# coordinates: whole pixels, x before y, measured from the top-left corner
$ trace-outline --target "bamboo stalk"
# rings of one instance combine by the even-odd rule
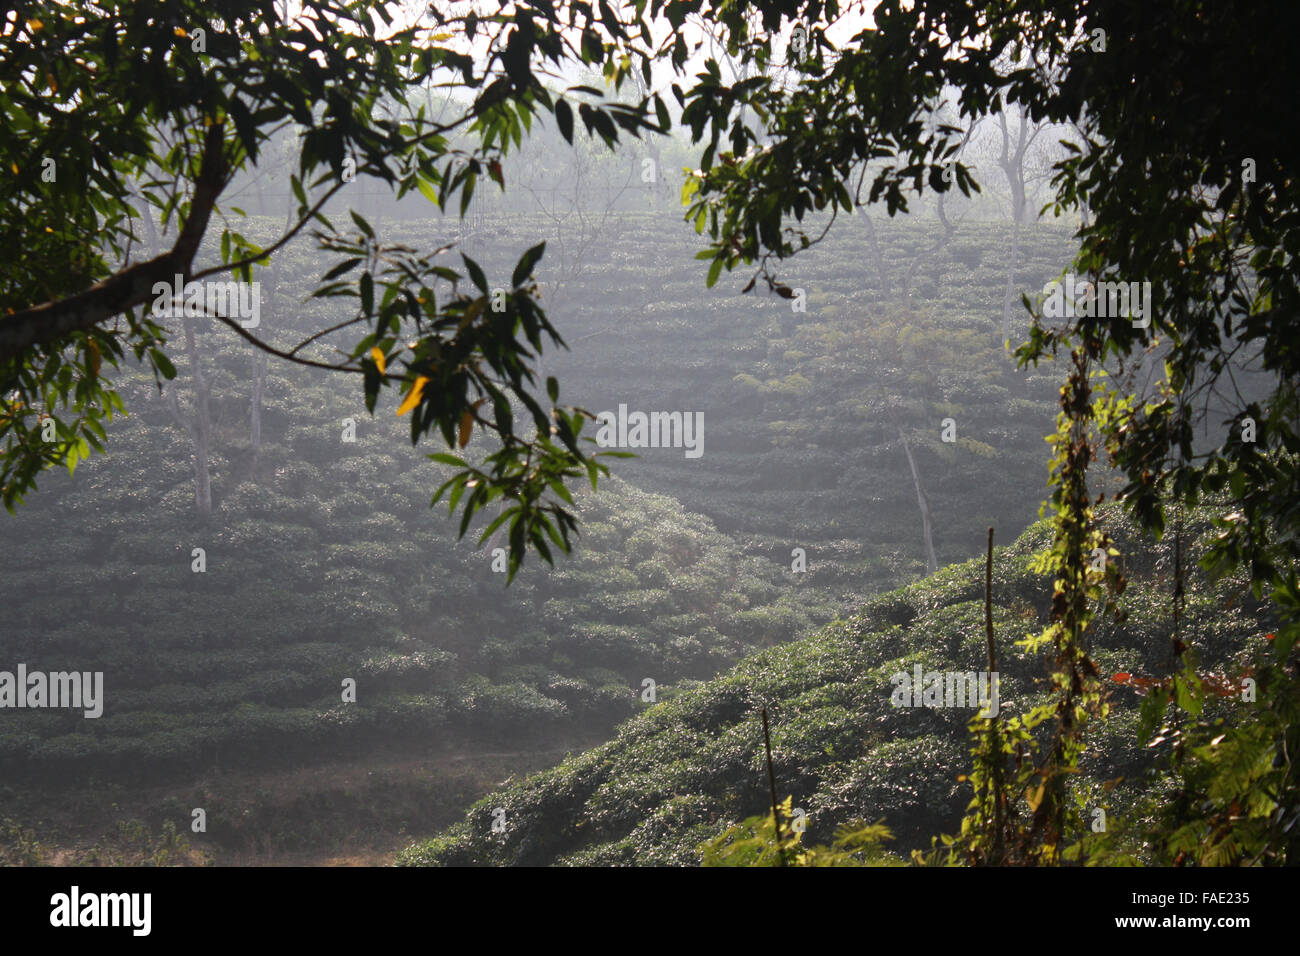
[[[993,862],[997,865],[1002,864],[1005,851],[1004,845],[1003,792],[1001,745],[998,738],[997,717],[990,717],[991,750],[994,805],[994,833]],[[994,680],[993,675],[997,673],[997,659],[992,614],[992,580],[994,528],[990,526],[988,533],[985,580],[985,619],[989,680]]]
[[[774,825],[778,850],[778,857],[781,866],[785,866],[786,862],[782,840],[774,773],[770,742],[770,737],[766,707],[764,706],[761,711],[766,752],[766,757]]]

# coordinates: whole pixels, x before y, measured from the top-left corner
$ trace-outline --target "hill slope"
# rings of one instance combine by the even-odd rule
[[[910,580],[924,568],[911,458],[929,490],[940,561],[957,559],[981,522],[1022,528],[1042,491],[1042,435],[1051,421],[1055,379],[1017,374],[986,333],[1003,278],[992,253],[982,265],[960,244],[936,269],[954,277],[957,300],[918,290],[917,310],[895,308],[869,290],[861,235],[835,245],[807,266],[808,312],[795,314],[785,301],[704,289],[689,263],[697,238],[675,213],[627,217],[639,234],[601,247],[555,313],[575,351],[551,357],[570,399],[592,407],[703,411],[708,447],[699,460],[665,448],[614,465],[618,480],[584,505],[579,551],[551,572],[532,561],[507,592],[489,552],[455,540],[453,524],[426,504],[446,472],[412,449],[391,403],[367,417],[352,382],[274,362],[261,371],[248,345],[222,326],[199,321],[173,350],[180,374],[161,399],[150,377],[130,367],[117,376],[132,414],[112,423],[108,454],[42,478],[41,491],[0,525],[0,664],[39,670],[104,671],[105,716],[87,721],[65,711],[6,711],[0,730],[0,756],[28,781],[110,777],[152,781],[211,766],[278,766],[287,761],[345,758],[389,740],[431,746],[551,747],[575,731],[604,731],[635,712],[647,677],[663,688],[713,676],[752,651],[805,633],[853,598]],[[309,249],[293,247],[267,283],[261,332],[282,346],[339,317],[306,294],[325,263]],[[199,368],[207,388],[210,516],[195,512]],[[542,220],[516,217],[507,240],[477,241],[490,276],[509,270],[511,246],[545,230]],[[880,227],[896,272],[929,242],[926,226]],[[1066,232],[1045,228],[1026,269],[1046,276],[1064,256]],[[389,235],[425,248],[442,236],[438,222],[390,223]],[[996,227],[970,226],[992,249],[1004,238]],[[956,416],[958,442],[938,439],[944,416]],[[344,679],[357,680],[356,704],[340,699]],[[795,548],[807,552],[807,572],[791,569]],[[263,242],[276,223],[256,221]]]
[[[928,847],[931,837],[955,830],[970,792],[957,778],[968,769],[966,725],[974,709],[895,708],[891,703],[891,676],[900,671],[981,670],[984,659],[982,560],[970,560],[871,601],[846,620],[835,621],[811,637],[762,651],[725,674],[629,720],[611,742],[487,796],[458,825],[400,855],[404,865],[694,864],[702,842],[768,807],[759,707],[769,707],[777,791],[807,813],[809,843],[828,843],[837,827],[856,819],[884,819],[896,836],[895,850]],[[1092,635],[1092,652],[1103,673],[1161,674],[1169,650],[1172,535],[1159,545],[1142,544],[1119,513],[1109,512],[1108,529],[1128,555],[1127,623],[1103,622]],[[1045,663],[1024,658],[1011,644],[1044,623],[1049,582],[1030,571],[1031,557],[1047,543],[1047,527],[1040,523],[995,555],[994,620],[999,642],[1002,709],[1020,712],[1043,699]],[[1089,807],[1102,806],[1111,817],[1140,810],[1142,793],[1160,783],[1143,775],[1150,761],[1135,739],[1137,695],[1113,683],[1112,714],[1096,731],[1080,787]],[[1262,643],[1258,607],[1240,604],[1240,581],[1210,582],[1191,576],[1182,633],[1199,651],[1202,668],[1235,672]],[[1187,540],[1206,534],[1206,524],[1188,522]],[[1126,782],[1106,793],[1099,784],[1119,775]],[[1228,714],[1240,701],[1211,703]]]

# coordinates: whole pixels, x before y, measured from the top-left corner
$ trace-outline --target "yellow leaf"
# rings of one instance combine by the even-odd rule
[[[411,390],[396,413],[399,416],[406,414],[419,403],[422,393],[424,385],[430,380],[426,377],[418,376]]]
[[[178,26],[174,28],[174,34],[178,37],[187,37],[188,35],[184,28]]]
[[[1025,797],[1031,812],[1036,812],[1043,799],[1045,788],[1045,784],[1041,784],[1036,788],[1031,788],[1026,791]]]
[[[98,376],[101,365],[101,354],[96,342],[90,339],[87,343],[90,359],[90,365],[93,376]]]
[[[11,167],[14,174],[19,174],[19,168],[17,164],[13,163]]]
[[[377,347],[373,347],[370,351],[370,355],[374,361],[381,375],[386,373],[386,361],[383,351]]]
[[[38,19],[32,19],[27,22],[27,26],[33,33],[42,30],[44,25],[42,21]]]
[[[47,81],[50,89],[54,92],[58,92],[58,84],[53,74],[47,71]]]
[[[462,448],[466,446],[471,436],[474,419],[474,415],[471,409],[466,409],[461,418],[459,430],[459,446]]]

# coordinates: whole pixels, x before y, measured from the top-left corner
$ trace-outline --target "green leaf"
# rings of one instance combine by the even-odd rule
[[[480,266],[473,260],[462,253],[462,258],[471,279],[475,286],[484,294],[488,294],[488,284],[484,273]]]
[[[362,274],[360,281],[360,294],[362,310],[367,316],[373,314],[374,298],[374,292],[373,279],[369,271]]]
[[[349,209],[349,214],[354,222],[367,238],[374,239],[374,232],[366,220],[353,210]]]
[[[671,128],[671,118],[668,109],[657,93],[654,98],[656,113],[660,126],[661,131],[665,133],[669,132]]]
[[[499,515],[489,524],[480,537],[479,544],[481,544],[489,538],[496,529],[520,509],[516,507],[504,511]]]
[[[354,268],[364,260],[360,257],[356,257],[345,260],[331,269],[322,277],[321,282],[332,280]]]
[[[1239,468],[1233,468],[1229,475],[1229,483],[1232,495],[1234,498],[1239,500],[1245,497],[1247,482],[1246,474]]]
[[[706,280],[706,286],[710,288],[714,286],[718,279],[723,266],[723,260],[717,257],[713,262],[708,272]]]
[[[567,142],[572,146],[573,138],[573,116],[571,108],[565,100],[559,98],[555,104],[554,113],[560,133]]]
[[[513,287],[519,287],[531,273],[534,266],[544,254],[546,243],[542,242],[526,251],[520,259],[512,275],[512,283]]]
[[[177,374],[176,370],[173,364],[164,353],[157,349],[151,349],[150,354],[151,358],[155,366],[165,379],[170,380],[174,379]]]
[[[437,206],[441,207],[437,191],[433,188],[432,184],[422,177],[417,177],[416,181],[416,185],[419,191],[424,197]]]
[[[465,177],[462,187],[462,194],[459,214],[461,218],[465,217],[470,202],[473,194],[477,179],[477,175],[471,173]]]

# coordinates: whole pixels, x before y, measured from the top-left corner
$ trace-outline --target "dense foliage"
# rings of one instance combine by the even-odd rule
[[[891,706],[892,675],[921,665],[925,671],[980,671],[985,660],[983,559],[978,557],[873,600],[812,636],[761,652],[728,673],[631,719],[611,742],[482,798],[461,823],[401,856],[406,864],[699,864],[703,845],[759,814],[771,822],[759,708],[766,705],[772,720],[772,751],[778,791],[805,814],[804,846],[830,845],[841,828],[881,820],[893,836],[882,848],[896,856],[930,849],[931,841],[956,831],[971,793],[966,735],[971,709]],[[1173,630],[1173,542],[1144,547],[1140,530],[1113,508],[1103,515],[1104,528],[1125,552],[1129,585],[1120,601],[1128,620],[1098,619],[1088,645],[1103,675],[1112,713],[1095,727],[1070,794],[1084,823],[1064,833],[1065,847],[1084,845],[1098,862],[1168,863],[1150,841],[1177,781],[1138,740],[1140,703],[1167,662],[1164,642]],[[1014,645],[1049,620],[1048,575],[1034,570],[1052,535],[1045,521],[995,553],[993,591],[1003,713],[1014,714],[1053,701],[1051,678],[1042,658]],[[1189,576],[1180,626],[1201,652],[1201,669],[1231,685],[1272,650],[1242,576],[1213,584],[1200,573]],[[1255,709],[1237,693],[1208,701],[1206,715],[1224,728],[1249,723]],[[1213,531],[1205,514],[1187,517],[1188,553],[1201,553]],[[494,812],[504,808],[505,832],[493,832]],[[1105,831],[1092,832],[1097,810],[1104,811]],[[1012,799],[1027,811],[1023,794]]]

